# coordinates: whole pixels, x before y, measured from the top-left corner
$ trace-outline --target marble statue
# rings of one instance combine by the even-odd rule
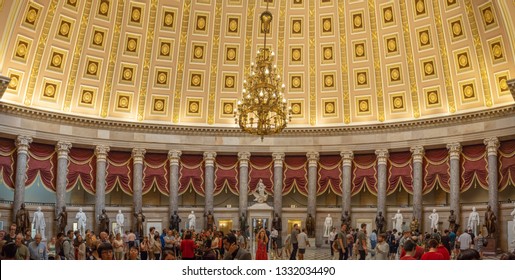
[[[143,237],[143,224],[145,221],[145,217],[141,209],[140,209],[138,213],[134,213],[135,219],[136,217],[136,234],[141,240]]]
[[[67,224],[67,216],[66,207],[64,206],[62,206],[62,211],[58,214],[54,220],[57,221],[57,233],[65,233],[66,228]]]
[[[240,232],[246,236],[246,230],[248,225],[247,223],[247,219],[244,212],[243,211],[239,220],[240,224]]]
[[[25,234],[26,230],[30,230],[31,226],[29,218],[29,212],[25,209],[25,205],[26,204],[22,203],[19,210],[17,211],[16,216],[16,221],[17,229],[23,234]]]
[[[308,235],[308,237],[314,237],[315,233],[315,228],[314,220],[311,214],[308,214],[308,216],[306,220],[306,228]]]
[[[177,216],[177,211],[174,211],[170,218],[170,229],[175,230],[178,232],[179,232],[179,226],[181,221],[182,221],[178,215]]]
[[[324,224],[324,232],[323,236],[325,237],[329,237],[329,234],[332,228],[333,222],[333,220],[330,214],[329,213],[325,219]]]
[[[448,219],[449,225],[449,229],[453,231],[456,229],[456,215],[454,214],[454,210],[450,210],[450,214]]]
[[[123,231],[124,225],[124,215],[121,210],[119,210],[117,215],[116,216],[116,221],[117,227],[115,232],[118,233],[122,234],[125,232]]]
[[[379,211],[378,214],[375,219],[376,228],[379,234],[384,233],[385,233],[384,229],[386,225],[386,221],[383,215],[382,216],[382,211]]]
[[[410,223],[410,230],[413,232],[417,232],[419,228],[419,223],[415,216],[414,217],[413,215],[412,220]]]
[[[402,232],[403,218],[402,213],[401,215],[400,211],[399,209],[392,219],[393,221],[394,219],[394,228],[397,229],[397,232]]]
[[[204,216],[206,219],[206,230],[210,230],[213,231],[215,222],[215,220],[214,215],[210,212],[212,211],[208,211],[208,212],[204,214]]]
[[[467,228],[473,229],[472,230],[475,236],[479,235],[478,234],[478,227],[480,222],[480,218],[479,214],[476,210],[476,207],[473,207],[468,219]]]
[[[77,223],[78,229],[81,235],[84,236],[85,236],[85,234],[87,218],[86,214],[82,211],[82,208],[79,208],[79,212],[76,214],[75,218],[77,219]]]
[[[102,209],[102,213],[103,214],[99,215],[99,228],[100,232],[104,232],[109,233],[109,223],[110,221],[105,209]]]
[[[351,226],[351,217],[349,215],[348,211],[345,211],[343,215],[342,213],[341,222],[342,224],[346,224],[347,226],[347,230],[350,230]]]
[[[254,195],[254,201],[259,202],[257,203],[262,203],[266,202],[267,198],[268,198],[268,194],[265,193],[265,186],[261,179],[260,178],[256,188],[251,194]]]
[[[191,211],[191,212],[188,216],[188,229],[191,230],[195,230],[196,226],[196,218],[194,212],[195,211]]]
[[[491,210],[491,206],[489,205],[487,206],[487,210],[485,213],[485,227],[486,225],[488,232],[488,236],[486,237],[493,237],[493,235],[496,231],[496,218],[497,220],[495,213]]]
[[[283,231],[282,230],[282,223],[281,219],[278,214],[279,213],[275,213],[275,215],[272,221],[272,227],[276,229],[279,232]]]
[[[44,217],[44,213],[41,211],[41,207],[38,207],[36,212],[34,212],[33,221],[34,226],[36,231],[36,235],[37,233],[41,234],[43,241],[45,238],[45,231],[46,225]]]
[[[438,229],[439,215],[436,211],[436,209],[433,209],[433,211],[430,215],[429,218],[431,222],[430,227],[432,232],[434,229]]]
[[[512,230],[515,235],[515,207],[514,208],[514,209],[510,214],[513,218],[513,226]],[[515,201],[514,203],[514,207],[515,205]]]

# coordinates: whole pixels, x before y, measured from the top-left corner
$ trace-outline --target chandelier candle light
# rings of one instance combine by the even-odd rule
[[[277,65],[272,64],[275,56],[274,52],[266,47],[266,35],[270,30],[272,15],[267,9],[260,16],[261,24],[264,35],[264,43],[262,49],[258,49],[255,63],[251,63],[250,68],[250,72],[243,82],[242,99],[237,101],[237,108],[234,112],[235,122],[245,132],[260,136],[262,141],[264,136],[279,133],[286,127],[288,122],[291,121],[291,108],[288,108],[287,101],[284,96],[285,85],[281,83],[281,77],[277,72]]]

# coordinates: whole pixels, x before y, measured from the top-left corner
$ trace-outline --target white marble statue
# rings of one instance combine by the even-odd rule
[[[117,215],[116,216],[116,222],[117,226],[115,232],[123,235],[124,219],[124,215],[123,215],[121,210],[119,210]]]
[[[188,215],[188,229],[191,230],[195,230],[196,226],[196,217],[194,213],[194,211],[190,211],[192,212]]]
[[[77,213],[75,217],[77,220],[77,228],[82,236],[85,236],[86,224],[87,219],[86,215],[82,210],[82,208],[79,208],[79,212]]]
[[[480,216],[475,207],[473,207],[468,219],[467,228],[473,229],[472,230],[475,236],[479,235],[478,234],[478,228],[480,221]]]
[[[393,221],[394,219],[394,227],[397,231],[398,232],[403,232],[402,229],[403,221],[403,217],[399,209],[392,219]]]
[[[512,230],[515,235],[515,201],[514,203],[514,209],[510,214],[513,218],[513,226]]]
[[[257,201],[258,203],[262,203],[266,202],[268,195],[265,191],[265,186],[261,178],[258,183],[256,189],[250,194],[254,195],[254,201]]]
[[[328,237],[330,233],[332,228],[333,222],[332,218],[330,214],[329,213],[325,219],[324,226],[324,237]]]
[[[438,229],[439,214],[436,211],[436,209],[433,209],[433,211],[430,215],[429,218],[431,222],[431,227],[430,225],[432,232],[434,229]]]
[[[43,240],[45,240],[45,231],[46,225],[44,217],[44,213],[41,211],[41,207],[38,207],[36,212],[34,212],[33,220],[32,222],[34,225],[36,232],[37,233],[41,234]]]

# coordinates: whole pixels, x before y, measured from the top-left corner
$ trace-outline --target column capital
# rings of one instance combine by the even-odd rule
[[[315,151],[310,151],[309,153],[308,151],[306,155],[308,159],[308,166],[310,167],[315,166],[315,168],[318,164],[319,157],[319,153]]]
[[[425,154],[424,147],[422,146],[413,146],[415,147],[411,147],[410,150],[412,154],[413,162],[420,162],[420,164],[423,160],[424,152]]]
[[[31,144],[33,140],[32,137],[19,135],[16,139],[15,143],[17,148],[17,152],[23,154],[28,154],[29,145]]]
[[[274,167],[281,167],[283,166],[283,162],[285,157],[285,153],[281,152],[273,152],[272,155],[274,163]]]
[[[374,151],[377,157],[378,163],[378,165],[384,164],[385,166],[389,155],[388,149],[379,149]]]
[[[203,157],[205,161],[205,166],[214,166],[215,159],[217,154],[215,153],[217,152],[204,152]]]
[[[133,148],[132,151],[133,164],[143,164],[144,154],[145,156],[146,150],[142,148],[141,148]]]
[[[350,166],[352,165],[352,161],[354,157],[354,155],[352,151],[341,151],[340,154],[342,158],[343,162],[343,166]]]
[[[182,152],[177,150],[170,150],[168,153],[168,158],[170,161],[170,165],[179,165],[179,161],[182,154]]]
[[[250,159],[251,153],[247,151],[243,151],[238,153],[239,166],[242,167],[248,167],[248,163]]]
[[[96,146],[95,150],[95,154],[97,159],[97,163],[99,161],[104,161],[105,163],[107,156],[108,152],[110,151],[110,147],[108,146],[102,145],[98,145],[100,146]]]
[[[462,149],[461,144],[458,142],[454,142],[456,143],[450,143],[446,146],[449,151],[450,157],[451,160],[455,159],[459,160]]]
[[[68,157],[69,152],[72,146],[72,143],[67,141],[58,141],[56,145],[56,149],[58,152],[58,158],[62,158],[67,159]]]
[[[492,156],[497,156],[497,152],[500,145],[499,141],[497,137],[492,137],[484,139],[484,144],[485,144],[487,149],[488,155],[489,156],[494,155]]]

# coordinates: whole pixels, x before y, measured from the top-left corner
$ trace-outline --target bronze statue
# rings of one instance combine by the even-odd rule
[[[178,215],[177,216],[177,211],[174,211],[174,214],[171,215],[170,220],[170,226],[169,228],[173,230],[179,231],[179,226],[181,221],[182,221]]]
[[[496,217],[495,213],[491,210],[491,206],[489,204],[487,207],[487,210],[485,214],[485,227],[486,225],[488,232],[488,236],[486,237],[493,237],[493,235],[496,231]]]
[[[449,223],[449,229],[452,231],[454,231],[456,226],[456,215],[454,214],[454,210],[450,210],[450,214],[448,219]]]
[[[19,210],[17,211],[16,216],[16,221],[17,229],[23,234],[25,234],[26,230],[31,229],[31,225],[29,219],[29,212],[25,209],[25,205],[26,204],[22,203]]]
[[[345,211],[343,215],[342,213],[341,222],[342,226],[344,223],[347,227],[347,229],[348,231],[351,227],[351,217],[349,215],[348,211]]]
[[[143,238],[143,222],[145,221],[145,217],[140,209],[138,213],[134,213],[134,215],[136,218],[136,233],[139,238]]]
[[[415,216],[414,217],[413,215],[412,220],[410,223],[410,230],[413,232],[417,232],[419,227],[419,223]]]
[[[308,233],[308,237],[314,237],[315,235],[315,227],[314,220],[311,214],[308,214],[308,216],[306,220],[306,228]]]
[[[381,233],[385,233],[384,228],[386,224],[386,221],[383,215],[382,216],[382,211],[379,211],[378,214],[375,219],[376,228],[379,234]]]
[[[67,216],[66,207],[64,206],[62,206],[62,210],[57,216],[54,220],[57,221],[57,233],[65,233],[66,228],[67,224]]]
[[[275,215],[272,221],[272,227],[276,229],[279,232],[283,231],[282,230],[282,223],[281,219],[278,215],[278,213],[275,213]]]
[[[103,214],[99,215],[99,228],[100,232],[104,232],[109,233],[109,223],[110,221],[107,214],[105,209],[102,209],[102,213]]]
[[[214,217],[210,210],[209,212],[203,215],[206,217],[206,230],[210,230],[212,231],[214,227]]]

